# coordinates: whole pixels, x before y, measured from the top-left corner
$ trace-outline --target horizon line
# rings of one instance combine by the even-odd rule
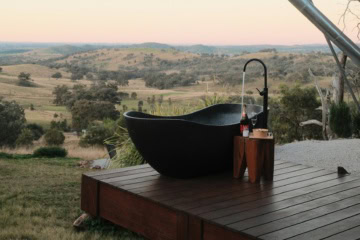
[[[149,43],[158,44],[162,44],[172,46],[192,46],[196,45],[211,46],[217,47],[234,46],[232,47],[239,46],[292,46],[299,46],[320,45],[327,46],[327,44],[323,43],[317,43],[295,44],[270,44],[266,43],[262,44],[217,44],[195,43],[172,43],[154,42],[150,41],[150,42],[133,43],[115,42],[56,42],[26,41],[0,41],[0,44],[12,43],[19,44],[65,44],[63,45],[72,44],[85,44],[92,45],[90,44],[99,45],[103,44],[106,45],[132,45],[151,44]]]

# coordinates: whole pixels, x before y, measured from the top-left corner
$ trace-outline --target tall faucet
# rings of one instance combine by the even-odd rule
[[[246,63],[243,70],[244,76],[245,74],[247,65],[251,62],[256,61],[260,63],[261,63],[264,68],[264,87],[263,91],[261,91],[258,89],[257,89],[260,95],[263,96],[263,110],[265,122],[264,120],[262,128],[267,128],[268,109],[268,96],[267,77],[267,68],[263,61],[259,59],[253,58],[255,59],[251,59],[248,61]]]

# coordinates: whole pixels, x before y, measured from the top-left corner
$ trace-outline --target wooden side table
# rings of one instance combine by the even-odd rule
[[[265,180],[273,181],[274,165],[274,142],[275,142],[273,137],[263,138],[251,138],[253,137],[246,138],[239,136],[234,136],[234,165],[233,174],[234,178],[239,178],[243,177],[245,172],[246,168],[248,168],[249,181],[252,183],[259,182],[262,175]]]

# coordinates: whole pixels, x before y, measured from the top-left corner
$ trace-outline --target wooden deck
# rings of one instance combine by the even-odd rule
[[[148,165],[87,173],[82,176],[82,193],[81,206],[83,210],[94,216],[99,216],[112,222],[139,233],[150,239],[202,239],[206,240],[219,239],[233,240],[262,239],[290,239],[294,240],[307,239],[339,239],[343,240],[360,239],[360,178],[352,175],[347,176],[321,169],[285,162],[275,161],[274,182],[262,182],[258,184],[249,184],[246,176],[242,179],[233,179],[231,172],[188,180],[173,179],[161,176]]]

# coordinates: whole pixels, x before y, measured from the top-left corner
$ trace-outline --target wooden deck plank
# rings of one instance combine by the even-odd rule
[[[358,226],[360,225],[360,215],[355,215],[355,216],[345,219],[342,221],[336,222],[314,230],[309,232],[298,235],[290,239],[295,240],[299,240],[318,239],[322,239],[328,237],[329,237],[340,232],[343,232]],[[360,235],[357,235],[357,238],[360,238]]]
[[[98,171],[88,172],[83,174],[90,177],[92,177],[96,178],[96,176],[100,176],[117,173],[126,172],[134,170],[137,170],[143,168],[150,168],[150,165],[148,164],[142,164],[144,165],[139,165],[131,167],[122,168],[112,169]]]
[[[358,240],[360,235],[360,226],[353,228],[343,232],[339,233],[327,238],[324,239],[329,240]]]
[[[291,191],[313,185],[331,180],[337,179],[338,175],[336,174],[327,174],[323,175],[298,182],[296,179],[292,179],[288,185],[287,181],[278,187],[272,188],[269,187],[265,189],[267,191],[262,191],[258,194],[254,194],[244,197],[236,199],[215,204],[193,209],[187,210],[191,213],[209,219],[214,219],[226,216],[235,213],[233,212],[243,211],[243,203],[253,201],[275,195]]]
[[[241,187],[237,186],[235,190],[229,190],[228,188],[224,188],[221,190],[216,190],[219,192],[216,194],[214,194],[210,191],[203,195],[199,194],[196,195],[196,199],[195,201],[194,196],[185,198],[179,198],[169,204],[176,206],[176,208],[183,210],[187,210],[214,204],[221,202],[230,201],[237,198],[261,191],[266,189],[266,187],[260,188],[262,187],[257,187],[252,184],[248,187],[244,187],[242,183]],[[287,179],[310,173],[318,172],[322,170],[316,169],[304,169],[295,172],[291,172],[287,174],[275,175],[274,178],[274,182],[276,182]],[[263,182],[259,184],[269,185],[274,183]]]
[[[305,211],[317,208],[322,204],[324,205],[350,197],[359,194],[355,191],[360,191],[360,181],[353,181],[346,184],[342,184],[310,192],[306,191],[299,191],[300,195],[266,205],[253,209],[246,210],[240,214],[235,214],[214,220],[220,224],[226,224],[230,227],[240,231],[254,227],[296,214]]]
[[[166,197],[169,193],[180,192],[187,189],[187,187],[194,187],[200,184],[205,183],[210,183],[210,182],[218,184],[226,182],[233,181],[232,177],[232,171],[227,173],[214,175],[210,177],[203,177],[194,179],[190,181],[188,180],[177,181],[169,185],[166,181],[162,182],[158,182],[150,187],[138,188],[132,191],[133,193],[137,193],[147,197],[157,196],[166,194]],[[287,163],[275,165],[275,169],[279,168],[284,169],[289,168],[295,166],[299,166],[299,164]],[[245,179],[234,179],[237,181],[242,181]],[[114,183],[115,186],[118,186],[119,183]],[[162,186],[166,184],[166,187]]]
[[[97,180],[104,180],[108,179],[110,181],[115,178],[115,182],[117,178],[119,178],[121,179],[117,181],[120,181],[126,179],[127,175],[130,179],[130,177],[135,177],[139,175],[137,174],[143,174],[149,172],[154,172],[158,174],[155,170],[150,167],[143,168],[130,170],[131,171],[124,171],[115,173],[111,173],[104,175],[98,175],[94,177],[93,178]]]
[[[259,236],[260,232],[255,232],[252,230],[246,230],[243,232],[249,233],[247,234],[258,236],[263,239],[268,240],[278,240],[290,238],[295,236],[338,221],[360,214],[360,196],[356,196],[335,203],[318,208],[314,210],[302,213],[286,218],[274,222],[265,226],[269,233],[264,235],[260,235]]]
[[[189,195],[194,197],[193,192],[196,188],[205,188],[209,189],[214,188],[220,188],[232,186],[236,185],[240,191],[240,188],[254,188],[259,187],[259,185],[255,185],[248,182],[247,178],[239,179],[233,179],[230,172],[229,175],[226,179],[224,176],[220,176],[220,179],[216,178],[212,179],[205,178],[199,179],[189,184],[184,184],[178,183],[180,187],[174,189],[170,187],[169,188],[165,188],[161,186],[155,186],[151,189],[137,189],[133,192],[152,199],[158,201],[165,201],[177,198],[180,196],[184,197]],[[275,183],[278,178],[283,179],[288,177],[284,175],[277,177],[276,174],[274,181]],[[261,182],[260,185],[265,184],[274,184],[271,182]],[[293,169],[288,168],[291,174],[293,173]],[[285,172],[281,174],[286,174]]]
[[[98,180],[102,180],[102,182],[110,183],[113,182],[118,182],[124,180],[137,179],[142,177],[155,176],[159,175],[160,174],[156,171],[153,170],[153,169],[150,171],[146,171],[134,174],[134,173],[125,174],[121,176],[119,176],[103,179],[96,179]],[[147,170],[145,169],[140,169],[143,170]]]
[[[238,187],[232,191],[226,188],[222,190],[220,194],[212,194],[212,192],[208,192],[203,195],[198,194],[192,198],[187,198],[186,200],[178,199],[170,204],[174,206],[179,209],[184,210],[200,207],[217,203],[222,202],[243,196],[247,194],[244,190]],[[305,168],[307,169],[302,169],[298,171],[292,172],[288,174],[283,174],[280,176],[274,175],[274,181],[284,180],[285,179],[309,173],[320,171],[319,169]]]

